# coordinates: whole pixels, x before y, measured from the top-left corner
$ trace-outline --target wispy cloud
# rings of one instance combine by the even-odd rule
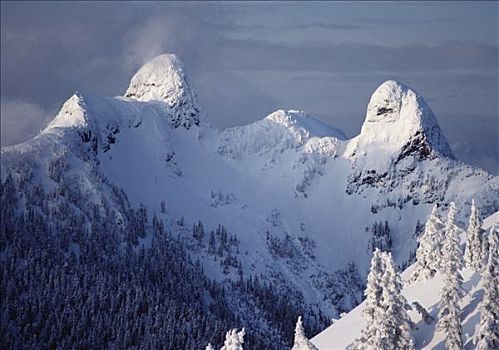
[[[10,100],[2,98],[0,106],[0,112],[1,116],[0,120],[1,124],[1,146],[10,145],[20,143],[29,139],[36,135],[38,131],[44,127],[48,120],[48,113],[38,105],[31,102],[19,100]]]
[[[183,39],[181,33],[181,29],[177,25],[176,20],[166,16],[160,16],[148,19],[144,22],[136,25],[126,33],[123,39],[123,43],[125,54],[124,56],[130,66],[135,66],[143,64],[148,60],[157,55],[169,51],[174,51],[174,48],[179,47]]]

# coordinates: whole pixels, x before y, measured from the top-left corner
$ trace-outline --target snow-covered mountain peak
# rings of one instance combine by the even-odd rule
[[[388,80],[380,85],[371,96],[367,111],[365,125],[366,123],[391,122],[395,122],[400,116],[401,103],[404,96],[406,94],[410,91],[405,85],[393,80]]]
[[[164,54],[155,57],[142,66],[132,78],[129,86],[124,96],[143,101],[149,101],[154,100],[163,101],[172,104],[183,98],[192,99],[193,97],[186,79],[182,62],[178,59],[176,55],[170,54]]]
[[[433,162],[448,159],[454,159],[452,152],[434,114],[421,95],[408,87],[396,81],[390,80],[380,85],[373,93],[367,108],[366,117],[360,134],[348,142],[345,148],[344,156],[352,160],[352,171],[349,177],[347,193],[360,192],[365,188],[377,187],[381,190],[388,190],[397,187],[399,183],[405,183],[418,167],[427,161]]]
[[[79,127],[87,125],[86,110],[85,101],[83,95],[77,92],[64,103],[61,109],[54,119],[51,121],[47,127],[47,129],[58,128],[75,127]]]
[[[381,84],[373,93],[367,108],[366,117],[358,139],[358,147],[365,148],[375,145],[381,146],[386,150],[397,152],[405,148],[413,148],[419,152],[418,158],[425,158],[429,156],[441,155],[446,157],[453,158],[451,150],[440,128],[437,120],[430,108],[421,95],[403,84],[393,80],[389,80]]]
[[[196,95],[195,91],[191,88],[183,64],[177,56],[172,54],[162,54],[154,58],[141,67],[138,71],[132,78],[129,86],[125,93],[125,97],[141,101],[152,101],[165,102],[176,117],[172,121],[172,126],[177,127],[181,125],[188,128],[194,124],[199,126],[200,120],[200,110],[197,104]]]

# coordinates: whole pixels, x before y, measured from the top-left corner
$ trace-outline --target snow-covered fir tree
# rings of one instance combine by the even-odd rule
[[[474,199],[472,202],[468,228],[467,231],[467,235],[465,253],[465,258],[466,266],[471,268],[475,271],[479,271],[483,268],[484,254],[483,247],[484,249],[484,233],[482,227],[482,222],[480,218],[478,210],[475,205]]]
[[[208,344],[205,349],[206,350],[214,350],[213,345],[212,347],[211,343],[208,343]]]
[[[381,257],[381,252],[379,249],[375,249],[371,262],[370,271],[368,275],[367,285],[364,294],[366,298],[365,306],[362,312],[363,317],[366,319],[367,323],[366,327],[362,329],[360,338],[356,339],[353,345],[353,349],[375,349],[379,340],[376,336],[377,332],[377,322],[380,318],[379,314],[382,306],[382,281],[381,276],[384,270],[383,261]]]
[[[480,322],[477,333],[475,334],[474,341],[477,350],[486,350],[499,349],[499,232],[496,228],[492,228],[489,237],[489,254],[487,264],[483,276],[484,297],[480,309]]]
[[[403,285],[401,277],[397,272],[390,252],[382,255],[385,265],[384,281],[385,287],[383,291],[383,299],[385,311],[385,317],[384,321],[392,331],[388,333],[389,337],[389,343],[394,345],[392,348],[399,349],[414,349],[414,342],[409,331],[409,327],[411,320],[406,310],[410,307],[406,299],[402,293]]]
[[[391,256],[391,254],[381,252],[376,248],[371,263],[371,268],[368,277],[368,283],[365,291],[366,301],[366,305],[363,311],[363,315],[367,321],[367,325],[361,332],[360,338],[356,339],[352,345],[352,349],[365,350],[371,350],[378,349],[382,350],[395,349],[414,349],[414,344],[409,332],[409,324],[410,320],[406,311],[407,302],[401,293],[402,287],[400,276],[396,273]]]
[[[460,319],[460,302],[462,287],[462,277],[460,274],[463,264],[462,253],[459,246],[459,240],[457,228],[455,222],[456,210],[455,203],[451,202],[445,227],[446,238],[444,242],[443,249],[442,271],[444,278],[444,286],[441,293],[440,308],[438,318],[437,329],[445,334],[445,343],[448,350],[458,350],[463,349],[462,330]]]
[[[294,346],[293,344],[292,350],[318,350],[316,346],[310,342],[310,341],[305,335],[305,334],[302,322],[302,318],[303,317],[299,316],[296,325],[295,329]]]
[[[442,228],[437,215],[437,206],[435,205],[425,225],[425,229],[419,240],[419,246],[416,252],[416,268],[412,278],[413,281],[417,280],[433,278],[436,272],[440,269],[442,254],[442,244],[443,236],[441,232]]]
[[[242,330],[238,332],[237,333],[237,329],[233,329],[227,332],[223,348],[222,346],[221,350],[243,350],[243,346],[242,345],[244,342],[245,329],[243,327]]]
[[[456,207],[454,202],[451,201],[444,230],[444,239],[442,249],[442,253],[441,270],[444,276],[456,276],[456,280],[459,286],[458,290],[461,291],[462,278],[459,271],[464,267],[463,255],[460,246],[459,229],[456,223]]]

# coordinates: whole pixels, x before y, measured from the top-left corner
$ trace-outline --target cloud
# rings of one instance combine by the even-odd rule
[[[473,116],[461,114],[455,114],[451,116],[446,115],[442,118],[440,118],[441,126],[456,157],[463,162],[480,167],[495,175],[499,175],[499,141],[497,133],[499,122],[496,115],[485,115]]]
[[[7,100],[2,98],[0,106],[1,136],[1,146],[11,145],[23,142],[35,136],[46,124],[48,120],[48,113],[35,103],[19,100]]]
[[[173,51],[174,47],[178,46],[179,41],[179,33],[171,18],[164,16],[159,17],[154,17],[146,21],[137,25],[125,35],[123,42],[125,54],[124,56],[128,65],[132,67],[143,64],[148,60],[155,56],[168,51]]]
[[[278,108],[277,102],[269,95],[265,93],[259,88],[246,79],[229,72],[216,73],[214,74],[207,72],[203,74],[193,76],[193,81],[196,88],[203,91],[203,94],[199,96],[199,100],[206,110],[210,118],[216,126],[225,128],[245,124],[249,121],[260,119],[274,111]],[[211,103],[214,101],[219,101],[219,103]]]
[[[450,144],[450,145],[454,153],[457,158],[465,163],[474,165],[485,170],[494,175],[499,175],[499,156],[496,151],[496,153],[484,153],[483,150],[478,149],[468,141],[464,141],[460,142],[458,141]],[[497,142],[495,146],[499,146]]]
[[[184,61],[193,62],[194,69],[201,65],[208,54],[217,55],[219,45],[223,40],[223,32],[235,30],[235,26],[229,22],[216,23],[206,20],[214,10],[209,10],[201,16],[200,12],[203,7],[191,7],[192,11],[187,13],[173,7],[170,11],[162,11],[157,14],[146,17],[138,21],[126,31],[121,40],[122,54],[126,61],[126,68],[140,66],[153,57],[163,53],[174,53],[182,57]]]
[[[454,70],[475,70],[479,68],[494,73],[497,63],[497,46],[469,42],[451,41],[431,44],[421,43],[413,43],[401,46],[391,46],[379,44],[364,44],[351,42],[341,43],[331,41],[320,43],[309,43],[305,41],[293,43],[281,43],[269,42],[265,38],[257,39],[231,39],[227,38],[219,44],[218,69],[273,70],[293,71],[300,70],[311,70],[327,72],[335,71],[340,72],[364,72],[368,73],[385,72],[414,72],[423,71],[429,73],[433,71],[439,72]]]

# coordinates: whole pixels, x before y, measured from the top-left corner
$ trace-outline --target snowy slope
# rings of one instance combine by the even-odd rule
[[[409,313],[412,321],[416,323],[418,329],[411,332],[417,349],[445,349],[444,340],[445,335],[435,330],[440,294],[444,282],[442,274],[438,273],[435,277],[429,280],[406,283],[403,293],[407,300],[411,304],[416,301],[428,310],[435,321],[430,324],[426,324],[418,313],[414,310]],[[337,320],[328,328],[312,339],[312,342],[322,350],[335,349],[345,349],[355,339],[360,336],[362,328],[366,325],[361,313],[364,307],[363,303]],[[476,328],[480,321],[479,306],[483,296],[482,279],[481,274],[465,268],[462,272],[463,280],[463,287],[466,293],[461,302],[461,316],[463,329],[465,349],[473,349],[472,339]],[[499,225],[499,211],[484,220],[483,226],[487,234],[492,226]],[[414,263],[401,274],[404,281],[408,281],[415,267]],[[460,239],[465,242],[464,233]]]
[[[201,261],[208,275],[219,281],[238,278],[238,268],[223,269],[217,259],[203,246],[194,245],[190,233],[175,224],[183,217],[188,227],[199,220],[210,230],[222,223],[240,242],[237,257],[245,276],[263,275],[266,280],[275,283],[277,291],[297,291],[308,305],[314,305],[331,317],[350,309],[359,302],[371,255],[369,245],[373,223],[387,221],[391,231],[395,262],[406,264],[415,248],[415,232],[418,221],[423,222],[435,202],[445,203],[456,201],[465,217],[473,196],[483,214],[499,210],[499,179],[479,169],[460,163],[453,158],[435,117],[422,98],[407,87],[392,81],[381,84],[371,99],[361,134],[349,141],[341,131],[324,124],[303,112],[280,110],[255,123],[221,131],[211,126],[198,104],[181,62],[175,55],[161,55],[144,65],[133,78],[124,96],[108,98],[76,94],[66,101],[50,125],[30,142],[1,149],[2,181],[10,173],[19,179],[33,173],[33,183],[40,183],[48,190],[74,186],[85,189],[88,205],[104,200],[113,202],[115,188],[122,189],[134,207],[144,204],[150,216],[157,214],[183,239],[192,245],[192,256]]]

